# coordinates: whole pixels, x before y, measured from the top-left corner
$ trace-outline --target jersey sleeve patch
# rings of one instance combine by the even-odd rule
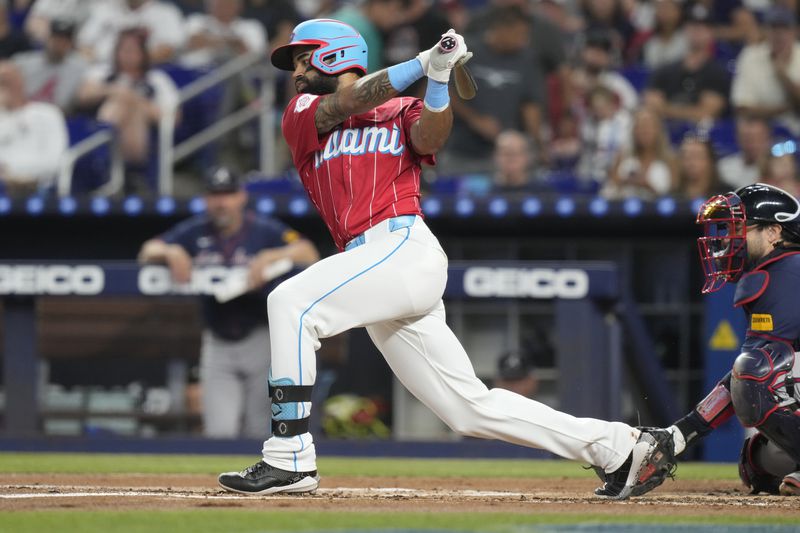
[[[751,320],[750,329],[754,331],[773,331],[774,328],[773,323],[773,318],[771,314],[763,313],[759,314],[755,313],[751,315]]]
[[[306,94],[301,94],[297,99],[295,105],[294,112],[299,113],[309,108],[315,99],[318,98],[318,95]]]
[[[282,239],[286,244],[290,244],[299,240],[301,235],[295,230],[290,229],[285,231],[284,231],[282,235]]]

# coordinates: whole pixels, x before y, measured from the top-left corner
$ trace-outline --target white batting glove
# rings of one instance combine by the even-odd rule
[[[427,77],[436,81],[443,83],[448,83],[451,69],[458,63],[464,63],[472,57],[472,53],[468,51],[464,38],[452,29],[445,33],[437,44],[430,49],[422,52],[416,58],[421,62],[423,70]]]

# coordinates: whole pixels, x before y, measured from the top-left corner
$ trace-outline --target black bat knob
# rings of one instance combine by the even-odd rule
[[[456,47],[457,43],[455,38],[448,36],[446,36],[441,39],[440,44],[440,48],[445,52],[450,52]]]

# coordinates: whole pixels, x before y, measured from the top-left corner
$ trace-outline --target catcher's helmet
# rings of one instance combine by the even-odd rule
[[[696,221],[704,226],[704,236],[698,239],[698,247],[706,281],[701,292],[706,293],[717,291],[728,281],[738,281],[744,270],[747,257],[746,240],[747,226],[757,223],[779,224],[788,235],[792,236],[792,241],[800,243],[800,202],[784,190],[767,184],[757,183],[740,188],[736,191],[712,197],[701,206]]]
[[[759,183],[739,188],[736,192],[744,204],[747,221],[755,221],[781,225],[784,231],[792,236],[794,242],[800,242],[800,202],[789,193],[777,187]]]
[[[271,55],[271,61],[274,66],[283,70],[293,71],[294,67],[291,53],[294,46],[315,46],[316,50],[311,53],[310,65],[327,75],[335,75],[351,69],[357,69],[366,75],[368,64],[368,48],[365,40],[354,28],[342,22],[331,19],[313,19],[301,23],[295,27],[291,35],[289,43],[275,49]]]

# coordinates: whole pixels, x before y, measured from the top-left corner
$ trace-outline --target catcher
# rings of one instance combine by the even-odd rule
[[[675,455],[681,454],[735,414],[745,427],[754,428],[759,432],[745,440],[740,456],[739,473],[742,480],[752,493],[800,495],[800,389],[795,384],[800,362],[796,352],[800,347],[800,314],[797,310],[797,298],[800,293],[800,202],[787,192],[774,186],[758,183],[709,199],[700,209],[696,222],[704,227],[704,236],[697,240],[706,281],[702,293],[718,291],[727,281],[738,282],[733,303],[745,311],[749,325],[744,343],[732,369],[694,409],[668,429],[672,434]],[[652,476],[650,482],[637,487],[632,495],[641,495],[659,485],[671,472],[665,468]]]

